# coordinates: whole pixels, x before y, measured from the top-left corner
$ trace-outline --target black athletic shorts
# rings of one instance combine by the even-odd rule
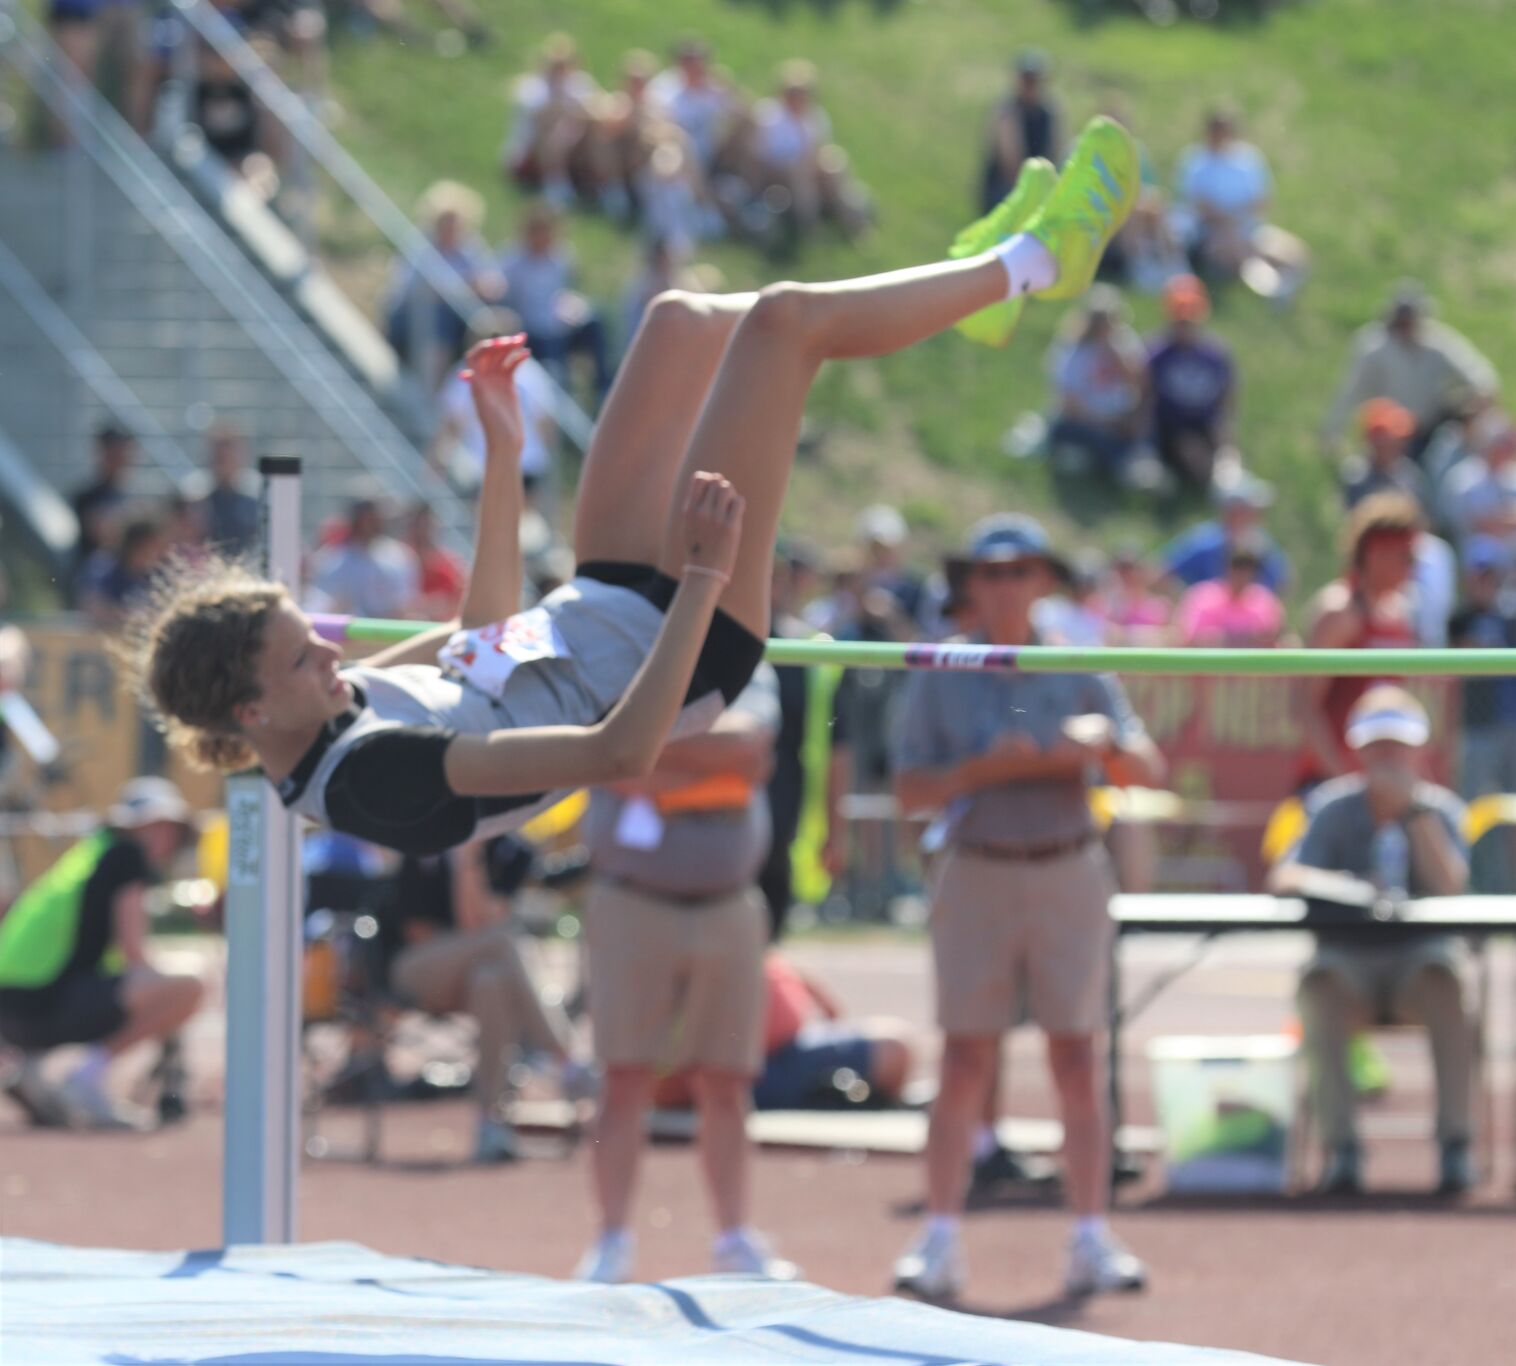
[[[23,1051],[36,1051],[72,1044],[92,1044],[118,1033],[128,1020],[123,1001],[124,977],[83,973],[64,977],[43,988],[0,988],[0,1037]]]

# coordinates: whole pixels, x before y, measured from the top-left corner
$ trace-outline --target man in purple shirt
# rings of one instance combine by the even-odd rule
[[[1221,340],[1200,327],[1209,314],[1209,298],[1204,284],[1195,276],[1179,276],[1170,281],[1163,291],[1163,304],[1170,324],[1148,342],[1148,369],[1154,443],[1162,460],[1181,478],[1204,488],[1211,484],[1219,465],[1231,464],[1237,458],[1231,444],[1231,415],[1235,389],[1235,374],[1231,355]]]

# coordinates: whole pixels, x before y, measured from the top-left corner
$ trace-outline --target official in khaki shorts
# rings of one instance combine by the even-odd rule
[[[1115,887],[1089,807],[1087,784],[1105,768],[1117,782],[1153,782],[1161,778],[1163,762],[1114,678],[988,673],[915,673],[904,693],[895,750],[896,792],[905,811],[947,815],[946,845],[933,871],[931,931],[943,1056],[927,1145],[928,1225],[896,1264],[896,1286],[933,1298],[952,1298],[965,1280],[958,1226],[969,1178],[971,1141],[994,1070],[999,1038],[1026,1012],[1048,1035],[1048,1056],[1064,1122],[1066,1182],[1076,1220],[1066,1284],[1071,1293],[1141,1288],[1146,1278],[1141,1264],[1106,1227],[1108,1124],[1096,1044],[1104,1025],[1113,928],[1107,903]],[[1054,586],[1049,547],[1041,527],[1029,518],[1000,516],[978,524],[966,553],[948,562],[948,573],[984,643],[1019,647],[1038,643],[1031,621],[1032,606]]]
[[[643,1139],[643,1125],[658,1073],[688,1069],[695,1094],[701,1157],[718,1226],[713,1269],[789,1279],[796,1268],[771,1254],[762,1238],[748,1227],[746,1124],[753,1081],[762,1067],[764,1011],[763,957],[768,937],[768,912],[755,881],[769,849],[770,823],[765,792],[779,720],[777,681],[766,666],[709,733],[669,744],[650,782],[595,792],[585,830],[595,876],[585,913],[595,1053],[606,1074],[591,1160],[603,1231],[578,1268],[580,1278],[610,1283],[633,1279],[634,1241],[627,1225]]]

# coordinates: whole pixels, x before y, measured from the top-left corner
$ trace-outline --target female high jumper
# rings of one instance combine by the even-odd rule
[[[530,611],[518,612],[523,573],[517,538],[522,427],[511,375],[527,356],[519,337],[485,343],[470,354],[474,396],[488,444],[475,556],[459,620],[347,666],[280,586],[233,565],[168,574],[128,635],[139,688],[175,743],[202,765],[228,770],[257,763],[292,811],[402,853],[429,854],[515,827],[566,790],[647,774],[669,736],[706,727],[742,689],[761,659],[768,627],[771,561],[806,395],[822,361],[889,354],[971,318],[970,335],[1004,344],[1027,294],[1058,300],[1081,295],[1137,196],[1139,163],[1130,137],[1113,121],[1097,118],[1086,128],[1060,177],[1039,162],[998,209],[960,235],[947,262],[833,284],[783,284],[732,296],[662,295],[653,302],[618,375],[586,457],[573,526],[577,576]]]

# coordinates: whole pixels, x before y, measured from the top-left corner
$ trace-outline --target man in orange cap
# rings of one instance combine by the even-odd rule
[[[1407,408],[1392,399],[1380,397],[1368,400],[1359,409],[1359,425],[1363,442],[1363,452],[1345,461],[1342,472],[1345,505],[1350,509],[1372,494],[1392,490],[1408,493],[1426,512],[1430,496],[1426,477],[1407,453],[1409,443],[1416,431],[1415,417]]]
[[[1235,464],[1238,458],[1231,444],[1231,418],[1235,388],[1235,371],[1231,355],[1219,338],[1201,328],[1211,311],[1206,287],[1198,277],[1184,274],[1169,281],[1162,294],[1168,325],[1148,341],[1149,385],[1152,405],[1153,439],[1162,461],[1182,479],[1203,488],[1210,486],[1219,466]]]

